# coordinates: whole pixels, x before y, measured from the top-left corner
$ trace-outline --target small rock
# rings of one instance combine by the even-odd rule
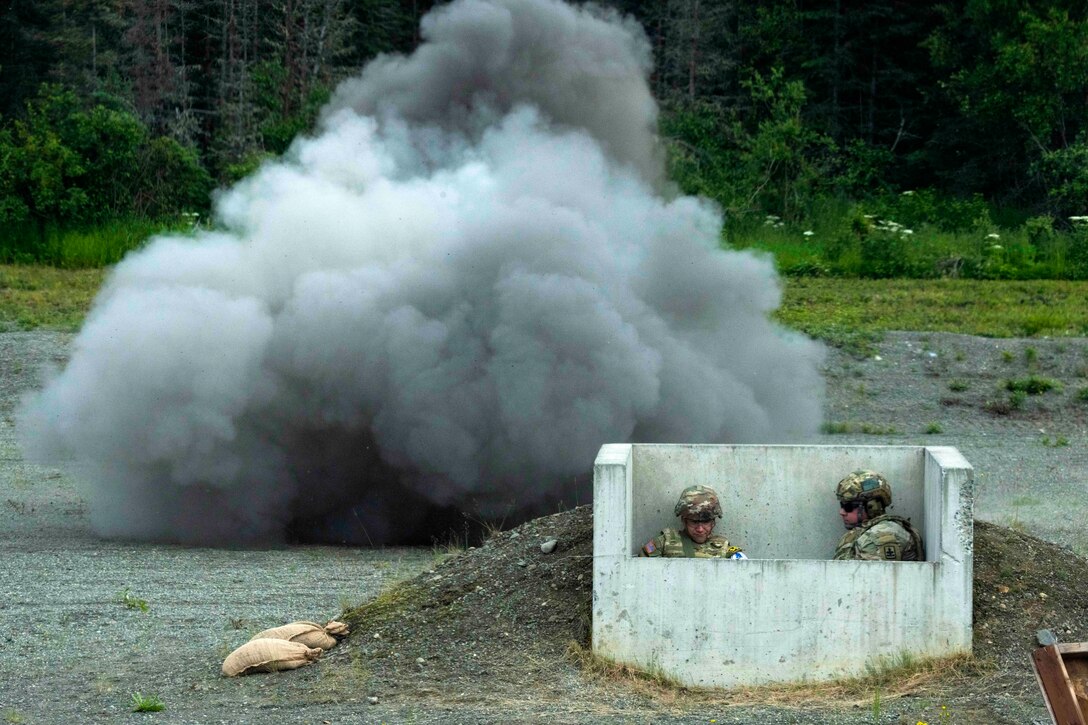
[[[527,562],[523,560],[517,560],[516,565],[520,567],[525,567],[527,566]]]
[[[370,705],[374,705],[378,704],[379,700],[379,698],[375,696],[369,696],[368,698],[367,696],[367,701]]]
[[[420,657],[416,658],[416,663],[420,665],[422,665],[425,663],[425,659],[423,657]]]
[[[548,554],[554,552],[559,542],[555,539],[551,539],[546,541],[540,545],[540,549],[543,553]]]

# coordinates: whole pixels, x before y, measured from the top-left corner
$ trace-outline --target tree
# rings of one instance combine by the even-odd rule
[[[1078,144],[1088,124],[1088,73],[1088,5],[1064,0],[1035,0],[1023,3],[1010,3],[993,0],[962,0],[944,7],[944,22],[927,43],[934,65],[941,73],[932,90],[947,119],[929,144],[930,160],[952,187],[962,191],[977,190],[1005,200],[1032,204],[1045,198],[1046,164],[1039,166],[1039,160]]]

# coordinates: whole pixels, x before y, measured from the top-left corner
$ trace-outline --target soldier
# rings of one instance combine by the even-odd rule
[[[858,470],[841,480],[837,486],[836,495],[840,502],[840,515],[847,532],[840,541],[833,558],[850,560],[925,561],[924,542],[907,519],[885,513],[892,501],[890,484],[882,475],[869,470]]]
[[[682,491],[673,513],[680,518],[684,527],[680,530],[668,528],[662,530],[659,536],[646,543],[640,551],[640,556],[651,557],[680,557],[740,559],[747,558],[739,547],[731,546],[725,537],[712,534],[716,518],[723,516],[717,493],[709,486],[691,486]]]

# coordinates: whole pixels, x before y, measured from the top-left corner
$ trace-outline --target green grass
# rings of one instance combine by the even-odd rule
[[[117,593],[118,601],[127,608],[132,609],[136,609],[145,613],[149,611],[149,605],[146,599],[139,598],[131,594],[127,588]]]
[[[145,219],[117,219],[88,227],[66,227],[48,224],[43,231],[32,225],[10,225],[0,231],[0,262],[37,263],[68,269],[93,268],[116,264],[129,252],[140,248],[154,235],[165,232],[184,233],[192,228],[192,218],[183,215],[174,221],[156,221]]]
[[[874,280],[793,277],[784,279],[783,303],[775,316],[783,324],[839,346],[859,336],[877,336],[886,331],[950,332],[993,337],[1070,336],[1088,336],[1088,307],[1082,303],[1088,295],[1088,283],[1046,280],[1028,281],[930,280]]]
[[[143,696],[138,692],[134,692],[131,697],[131,703],[133,708],[132,712],[158,712],[165,709],[165,705],[160,698],[154,695]]]
[[[0,265],[0,331],[43,329],[73,331],[78,329],[103,281],[107,270],[101,269],[66,270],[42,266]]]
[[[995,337],[1052,336],[1088,336],[1088,306],[1081,301],[1088,297],[1088,282],[1049,281],[903,280],[876,280],[793,277],[783,279],[783,304],[774,316],[780,323],[832,344],[864,355],[889,330],[940,331]],[[42,329],[73,331],[79,328],[108,269],[61,269],[44,266],[0,265],[0,331]]]
[[[1060,389],[1061,385],[1058,381],[1048,378],[1032,375],[1026,378],[1006,380],[1004,384],[1005,389],[1011,392],[1021,392],[1031,395],[1039,395],[1054,389]]]
[[[904,216],[880,203],[860,206],[839,200],[826,199],[809,210],[807,221],[780,221],[754,214],[730,215],[723,236],[723,244],[732,248],[753,250],[773,256],[778,270],[787,275],[851,278],[909,277],[916,279],[950,278],[985,280],[1086,279],[1088,268],[1072,251],[1084,244],[1085,229],[1070,231],[1050,230],[1044,240],[1021,220],[1005,219],[1015,226],[999,229],[979,218],[965,226],[961,218],[953,231],[945,224],[932,222],[932,214],[911,212]],[[983,207],[971,214],[986,214]]]

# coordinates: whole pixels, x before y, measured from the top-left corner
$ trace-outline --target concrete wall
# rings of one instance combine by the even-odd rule
[[[616,444],[603,446],[594,465],[594,652],[644,669],[658,669],[687,684],[724,687],[765,682],[832,678],[865,673],[866,667],[900,655],[933,656],[971,651],[972,518],[972,468],[954,448],[895,446],[713,446]],[[927,562],[853,562],[828,560],[843,532],[833,486],[857,467],[881,471],[893,483],[894,513],[911,518],[926,539]],[[715,530],[746,549],[748,561],[636,558],[638,548],[664,526],[677,525],[671,511],[680,489],[693,484],[710,484],[720,493],[725,513]]]

